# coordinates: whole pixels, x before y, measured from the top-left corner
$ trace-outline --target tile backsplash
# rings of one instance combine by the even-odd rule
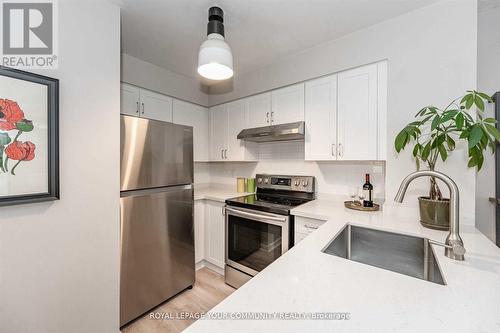
[[[221,162],[195,163],[195,182],[200,183],[206,182],[236,185],[236,177],[254,177],[256,173],[267,173],[289,175],[310,175],[316,177],[316,188],[318,193],[341,195],[348,197],[349,186],[355,185],[361,187],[364,182],[364,175],[369,172],[374,189],[374,196],[378,199],[385,199],[385,161],[348,161],[316,162],[304,161],[304,147],[303,142],[281,142],[279,143],[267,143],[259,145],[259,162]]]

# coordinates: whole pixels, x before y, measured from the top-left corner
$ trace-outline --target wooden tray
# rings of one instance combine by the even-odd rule
[[[362,211],[379,211],[380,209],[380,205],[374,203],[373,206],[374,207],[364,207],[360,202],[356,201],[352,202],[353,201],[345,201],[344,204],[345,207],[350,209]]]

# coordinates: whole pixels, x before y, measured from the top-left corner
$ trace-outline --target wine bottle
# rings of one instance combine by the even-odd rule
[[[373,192],[373,186],[370,182],[370,176],[369,174],[365,174],[365,183],[363,186],[364,197],[363,204],[364,207],[373,207],[373,200],[372,196]]]

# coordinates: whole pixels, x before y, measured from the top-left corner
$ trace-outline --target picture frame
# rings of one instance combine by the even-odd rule
[[[59,80],[54,78],[6,67],[0,65],[0,206],[24,204],[60,200],[59,166]]]

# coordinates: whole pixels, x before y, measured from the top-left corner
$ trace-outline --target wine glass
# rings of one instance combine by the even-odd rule
[[[358,194],[359,201],[362,206],[363,204],[363,202],[365,198],[365,194],[362,188],[359,188],[358,191],[359,191]]]
[[[349,189],[349,195],[351,199],[351,203],[354,204],[355,202],[355,200],[358,194],[358,187],[354,186],[350,186]]]

